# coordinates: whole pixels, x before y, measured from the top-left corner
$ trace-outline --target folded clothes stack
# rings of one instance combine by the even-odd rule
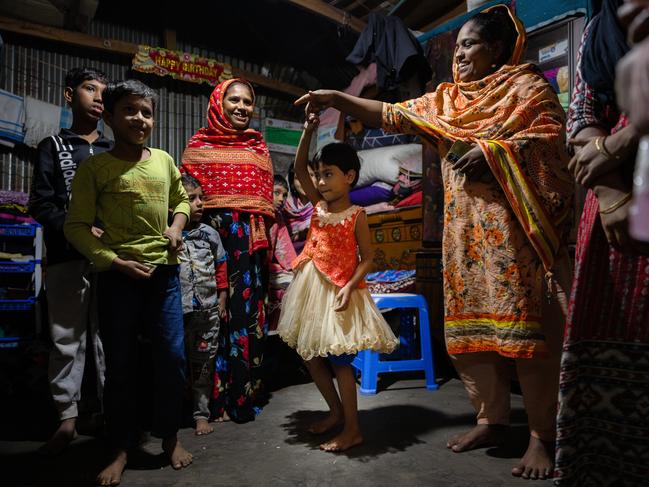
[[[9,191],[0,191],[0,224],[6,224],[37,223],[29,216],[27,207],[28,199],[28,193]]]
[[[358,154],[361,161],[361,168],[357,185],[350,194],[351,203],[366,207],[367,214],[383,211],[389,211],[406,206],[421,204],[422,170],[422,145],[415,143],[386,146],[365,150],[359,150]],[[386,139],[391,136],[393,140],[400,140],[398,135],[385,135]],[[411,197],[419,192],[419,196]]]
[[[399,293],[415,292],[415,280],[416,270],[387,270],[385,271],[371,273],[366,276],[366,281],[368,289],[372,294]]]

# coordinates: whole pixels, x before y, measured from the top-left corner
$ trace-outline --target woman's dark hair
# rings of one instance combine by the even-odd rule
[[[189,174],[185,173],[184,172],[181,176],[181,184],[186,187],[193,189],[201,188],[201,185],[199,181],[195,178]]]
[[[289,190],[290,194],[297,196],[297,191],[294,184],[295,178],[295,173],[293,168],[291,167],[287,175],[287,178],[289,186]]]
[[[317,169],[320,163],[331,166],[336,166],[345,174],[351,170],[355,170],[355,177],[351,185],[353,187],[358,182],[361,164],[358,156],[355,150],[350,146],[341,142],[335,142],[327,145],[318,151],[309,165],[313,170]]]
[[[223,95],[224,99],[230,89],[237,85],[239,85],[243,86],[248,89],[253,97],[254,100],[255,96],[254,91],[252,88],[250,84],[242,80],[237,80],[229,85]]]
[[[289,190],[289,186],[286,180],[283,176],[278,175],[274,175],[274,185],[279,185],[283,187],[288,191]]]
[[[471,18],[468,22],[472,22],[478,29],[482,38],[487,44],[492,45],[500,43],[502,47],[502,51],[499,57],[496,61],[498,67],[507,63],[510,59],[513,53],[518,35],[514,23],[506,9],[502,8],[498,8],[487,12],[480,13]]]
[[[102,96],[104,107],[107,112],[112,113],[117,102],[121,99],[127,96],[132,95],[144,98],[148,98],[151,100],[153,111],[155,112],[157,97],[156,91],[140,81],[132,79],[124,80],[109,84]]]
[[[66,87],[72,88],[74,90],[85,81],[94,80],[104,84],[108,84],[108,78],[106,74],[100,70],[85,66],[82,67],[72,68],[66,74],[64,82]]]
[[[291,167],[287,175],[287,178],[289,186],[289,190],[293,195],[297,194],[296,189],[294,185],[295,177],[295,173],[293,168]]]

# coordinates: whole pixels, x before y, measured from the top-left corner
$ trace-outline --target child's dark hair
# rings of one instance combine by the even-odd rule
[[[327,165],[338,167],[345,174],[352,170],[356,173],[353,181],[351,187],[355,186],[359,179],[361,163],[355,150],[347,144],[340,142],[333,142],[321,148],[315,155],[312,161],[309,162],[309,166],[316,171],[320,163]]]
[[[107,112],[112,113],[117,102],[124,97],[131,95],[137,96],[143,98],[147,98],[151,99],[153,111],[155,112],[157,97],[156,92],[150,87],[138,80],[128,79],[109,84],[108,86],[103,94],[103,101],[104,107]]]
[[[483,40],[489,45],[493,45],[499,42],[502,44],[502,53],[497,61],[498,67],[507,63],[510,59],[514,50],[518,34],[514,23],[509,14],[505,8],[498,8],[487,12],[480,13],[471,18],[468,22],[472,22],[478,29]]]
[[[289,186],[286,180],[283,176],[278,175],[274,175],[274,185],[279,185],[286,189],[287,191],[289,190]]]
[[[185,173],[184,172],[181,176],[181,182],[184,187],[188,187],[192,189],[202,188],[202,187],[199,181],[195,178],[189,174]]]
[[[65,82],[65,87],[75,89],[85,81],[91,80],[95,80],[107,85],[109,81],[107,75],[103,72],[97,69],[85,66],[82,67],[72,68],[66,74],[64,82]]]

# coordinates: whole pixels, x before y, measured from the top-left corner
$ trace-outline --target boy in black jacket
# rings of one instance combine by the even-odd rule
[[[91,334],[92,354],[96,362],[98,390],[101,395],[103,385],[104,367],[103,350],[97,334],[96,320],[92,319],[91,297],[92,289],[89,262],[68,243],[62,232],[70,195],[71,184],[79,164],[91,155],[110,150],[114,144],[98,132],[97,126],[103,111],[102,94],[108,82],[106,74],[91,68],[73,68],[66,74],[64,96],[72,111],[73,121],[71,129],[62,129],[59,135],[47,137],[38,146],[29,205],[31,215],[43,226],[47,257],[46,287],[53,349],[50,354],[49,373],[51,392],[61,420],[60,426],[42,450],[46,453],[56,454],[62,451],[75,436],[76,419],[78,414],[77,403],[79,399],[86,356],[87,331]],[[98,235],[102,232],[96,229]]]

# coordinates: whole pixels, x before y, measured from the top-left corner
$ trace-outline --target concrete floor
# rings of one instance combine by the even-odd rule
[[[197,438],[189,428],[180,431],[181,442],[194,454],[194,465],[178,473],[164,463],[157,441],[148,441],[142,454],[133,459],[123,478],[122,486],[201,486],[274,486],[343,486],[347,487],[382,486],[525,486],[526,481],[511,477],[510,468],[526,448],[527,430],[520,395],[512,398],[512,425],[508,449],[493,448],[455,454],[445,448],[446,438],[471,426],[475,418],[460,381],[452,380],[442,385],[438,391],[430,392],[423,387],[423,380],[403,379],[396,381],[390,376],[382,382],[385,388],[375,396],[359,396],[360,418],[366,443],[347,452],[336,454],[319,451],[318,444],[323,440],[304,433],[305,425],[322,414],[326,406],[312,383],[294,385],[274,392],[270,401],[256,421],[242,425],[231,423],[216,424],[214,434]],[[70,487],[91,485],[105,458],[101,440],[81,435],[62,456],[55,460],[42,458],[36,453],[41,441],[7,440],[0,434],[0,485],[7,487],[63,486]]]

